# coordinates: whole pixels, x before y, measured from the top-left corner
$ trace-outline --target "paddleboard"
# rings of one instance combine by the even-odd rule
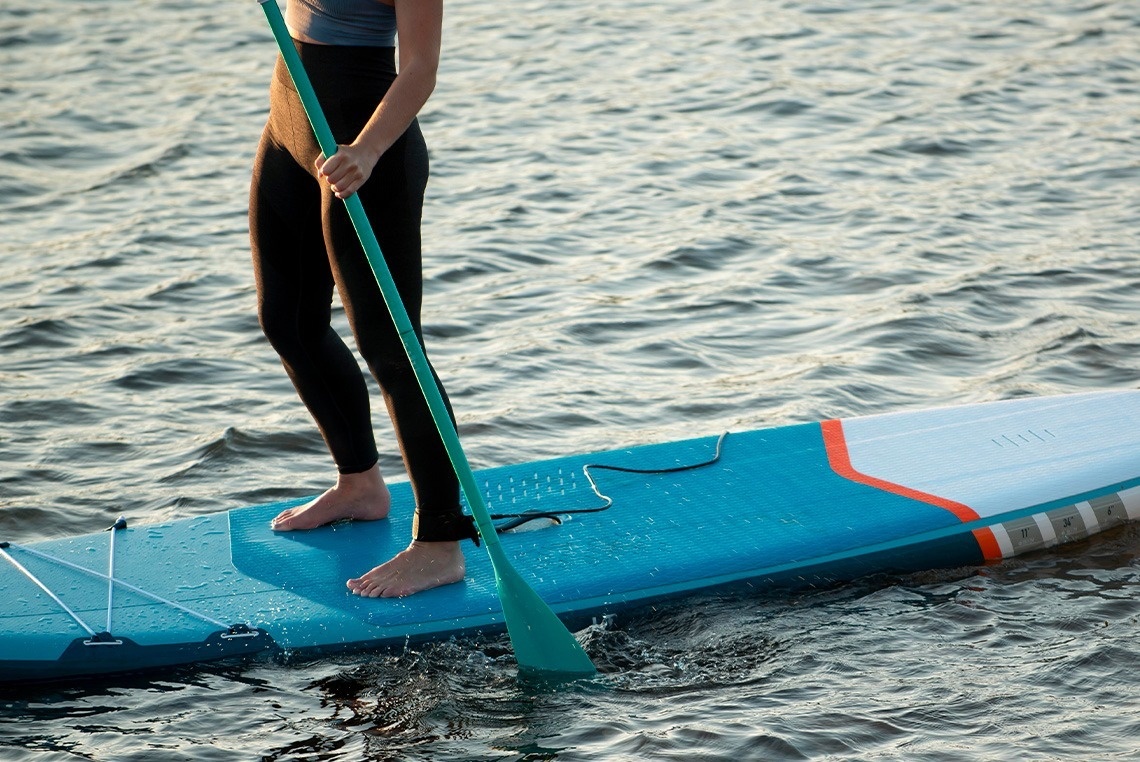
[[[488,506],[500,519],[502,544],[512,563],[551,608],[571,626],[586,624],[593,617],[666,598],[734,585],[757,590],[833,584],[873,573],[899,573],[982,564],[1074,541],[1140,516],[1140,391],[1115,391],[1001,401],[791,425],[571,456],[478,471]],[[401,599],[363,599],[348,593],[344,583],[406,546],[413,503],[407,483],[392,484],[393,512],[387,521],[343,523],[303,532],[273,533],[269,519],[296,501],[242,508],[160,524],[124,522],[106,532],[24,544],[0,542],[0,682],[66,679],[173,666],[275,651],[306,652],[387,647],[505,628],[489,562],[484,552],[468,543],[466,581]]]

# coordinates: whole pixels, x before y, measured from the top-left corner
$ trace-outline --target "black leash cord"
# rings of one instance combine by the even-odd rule
[[[602,492],[592,474],[590,469],[628,473],[651,474],[663,474],[681,472],[702,468],[716,463],[721,458],[723,443],[729,432],[725,431],[717,439],[714,456],[709,459],[698,463],[662,468],[643,469],[602,464],[585,464],[582,470],[594,493],[604,502],[601,506],[545,512],[532,511],[521,513],[492,514],[490,518],[495,521],[510,520],[503,524],[496,526],[497,531],[501,532],[510,530],[534,520],[545,519],[550,520],[557,524],[561,523],[560,516],[603,512],[610,508],[614,502],[612,498]]]

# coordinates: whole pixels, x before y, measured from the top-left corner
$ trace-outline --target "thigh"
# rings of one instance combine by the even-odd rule
[[[427,151],[417,125],[412,128],[384,155],[358,194],[379,243],[383,258],[415,330],[419,334],[423,283],[420,226],[427,173]],[[350,324],[362,353],[371,365],[377,358],[373,354],[393,352],[401,347],[374,273],[368,263],[343,203],[324,190],[326,209],[326,245],[330,252],[338,289]]]
[[[321,207],[321,192],[318,182],[298,165],[288,150],[276,144],[268,128],[256,155],[250,195],[250,238],[260,308],[283,311],[291,320],[303,314],[327,325],[330,318],[333,277],[325,248]]]

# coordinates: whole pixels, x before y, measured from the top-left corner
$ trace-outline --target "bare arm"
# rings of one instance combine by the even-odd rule
[[[402,135],[427,101],[435,86],[440,53],[443,0],[395,0],[399,46],[399,73],[374,113],[352,144],[339,146],[336,154],[326,161],[318,157],[317,169],[327,179],[338,198],[344,198],[356,192],[369,177],[380,156]]]

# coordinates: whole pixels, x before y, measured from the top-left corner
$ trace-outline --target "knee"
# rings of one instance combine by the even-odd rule
[[[399,389],[409,385],[417,385],[415,374],[410,361],[404,352],[401,346],[398,352],[369,353],[360,347],[361,354],[364,358],[370,372],[382,389],[387,390]]]
[[[319,342],[327,331],[331,329],[330,322],[302,314],[292,309],[284,309],[263,303],[259,306],[258,317],[260,328],[270,344],[279,355],[287,358],[298,352],[304,352],[315,342]]]
[[[263,302],[258,308],[258,319],[261,330],[272,346],[279,352],[284,347],[297,341],[297,332],[295,328],[295,322],[283,318],[279,310],[269,309]]]
[[[401,390],[409,388],[418,390],[418,384],[413,366],[401,341],[395,331],[385,332],[362,336],[357,336],[357,347],[369,370],[383,390],[397,393]]]

